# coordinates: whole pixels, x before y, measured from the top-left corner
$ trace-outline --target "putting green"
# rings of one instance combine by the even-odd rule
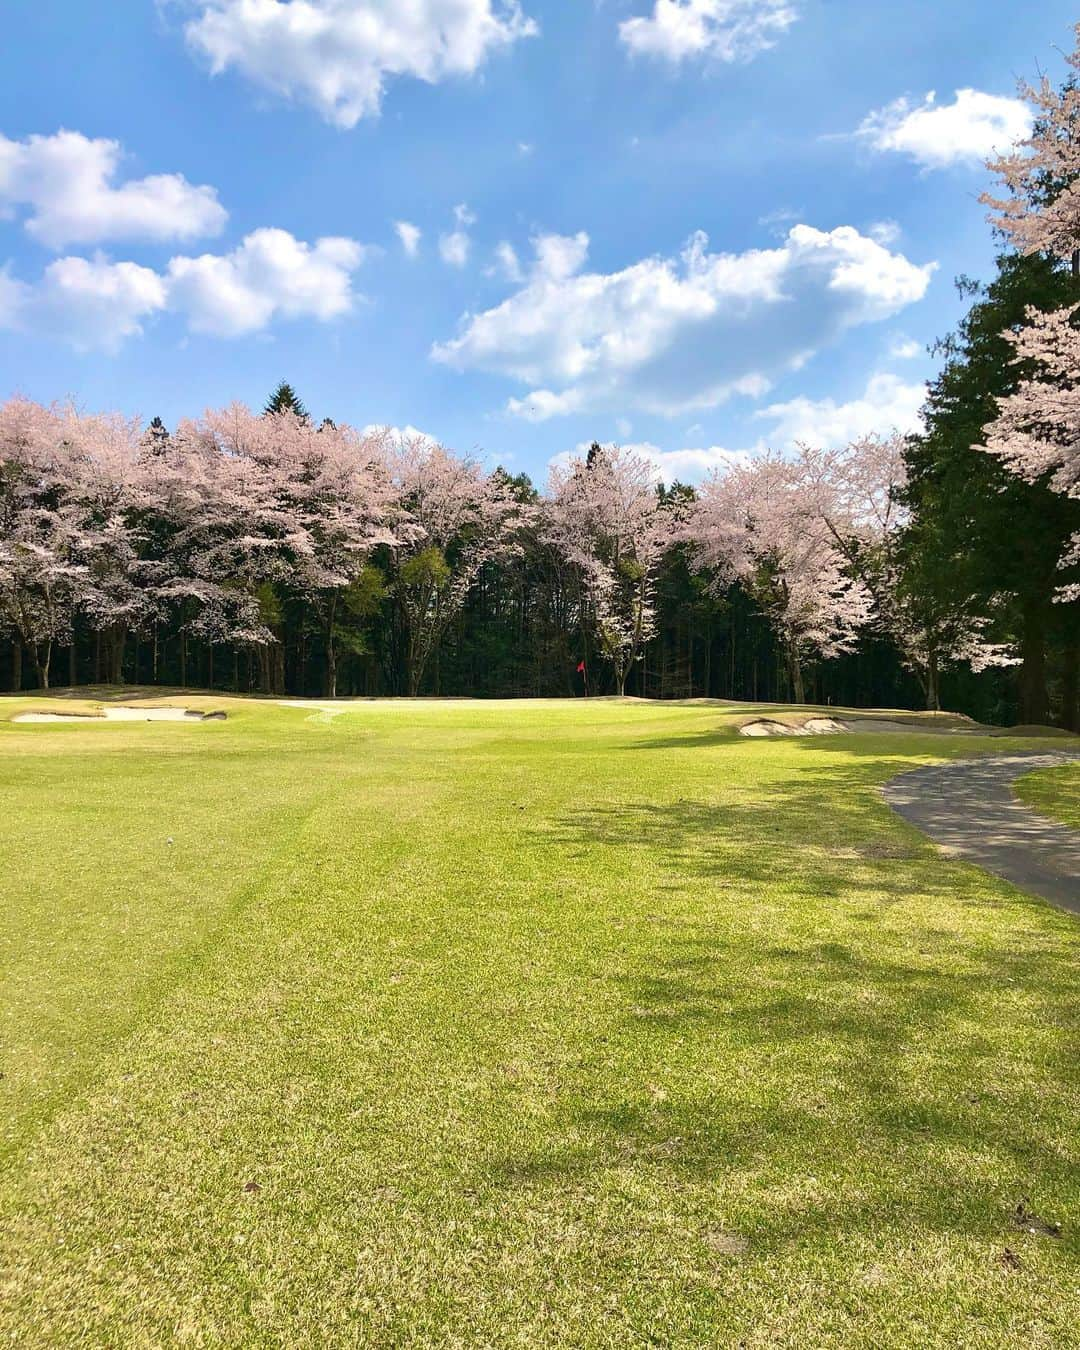
[[[2,963],[0,1338],[24,1345],[704,1346],[1067,1345],[1080,1324],[1076,920],[938,852],[883,805],[878,785],[919,762],[1046,742],[905,734],[754,740],[736,734],[754,708],[624,702],[369,703],[338,711],[185,695],[175,705],[228,711],[225,722],[0,723],[0,959]],[[6,698],[0,718],[46,704]]]

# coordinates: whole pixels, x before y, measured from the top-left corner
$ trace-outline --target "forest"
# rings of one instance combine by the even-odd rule
[[[1027,88],[1037,116],[1031,138],[991,164],[1006,196],[985,195],[1000,248],[993,276],[956,282],[968,312],[934,347],[941,369],[928,387],[921,432],[905,436],[888,427],[840,448],[801,445],[792,452],[739,455],[700,486],[658,482],[653,464],[634,450],[594,443],[585,455],[555,457],[547,485],[457,455],[424,436],[338,425],[328,409],[313,417],[284,381],[259,413],[239,404],[166,425],[13,397],[0,410],[0,686],[9,690],[124,683],[291,695],[501,697],[626,695],[950,708],[996,723],[1080,726],[1080,198],[1077,88]]]

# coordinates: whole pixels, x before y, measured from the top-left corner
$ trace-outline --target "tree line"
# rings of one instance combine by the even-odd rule
[[[991,163],[1006,195],[986,195],[1003,246],[992,279],[957,283],[970,306],[958,329],[935,345],[942,369],[929,386],[921,432],[905,437],[887,429],[837,449],[803,444],[792,454],[739,459],[698,487],[658,484],[652,463],[632,450],[594,443],[586,455],[556,463],[543,493],[526,476],[488,470],[423,437],[314,421],[285,383],[258,414],[238,404],[168,427],[14,398],[0,409],[0,627],[9,689],[126,682],[299,695],[567,695],[595,693],[955,707],[990,721],[1080,723],[1080,97],[1072,75],[1062,88],[1021,86],[1037,113],[1031,138]]]

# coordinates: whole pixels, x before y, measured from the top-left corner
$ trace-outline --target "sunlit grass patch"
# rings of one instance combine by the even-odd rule
[[[1041,813],[1080,830],[1080,761],[1073,763],[1042,770],[1023,776],[1015,782],[1015,793],[1021,801]]]
[[[226,723],[0,727],[0,946],[5,974],[0,1335],[30,1344],[697,1345],[1067,1344],[1080,1318],[1075,1043],[1077,923],[939,852],[886,809],[878,785],[919,762],[1011,744],[915,735],[751,742],[732,733],[725,708],[612,702],[356,704],[326,723],[269,703],[217,699]],[[1057,1237],[1016,1223],[1020,1203],[1061,1233]]]

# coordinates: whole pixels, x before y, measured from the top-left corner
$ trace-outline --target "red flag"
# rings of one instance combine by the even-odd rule
[[[584,661],[581,661],[577,667],[577,673],[585,674],[586,670],[586,666]]]

